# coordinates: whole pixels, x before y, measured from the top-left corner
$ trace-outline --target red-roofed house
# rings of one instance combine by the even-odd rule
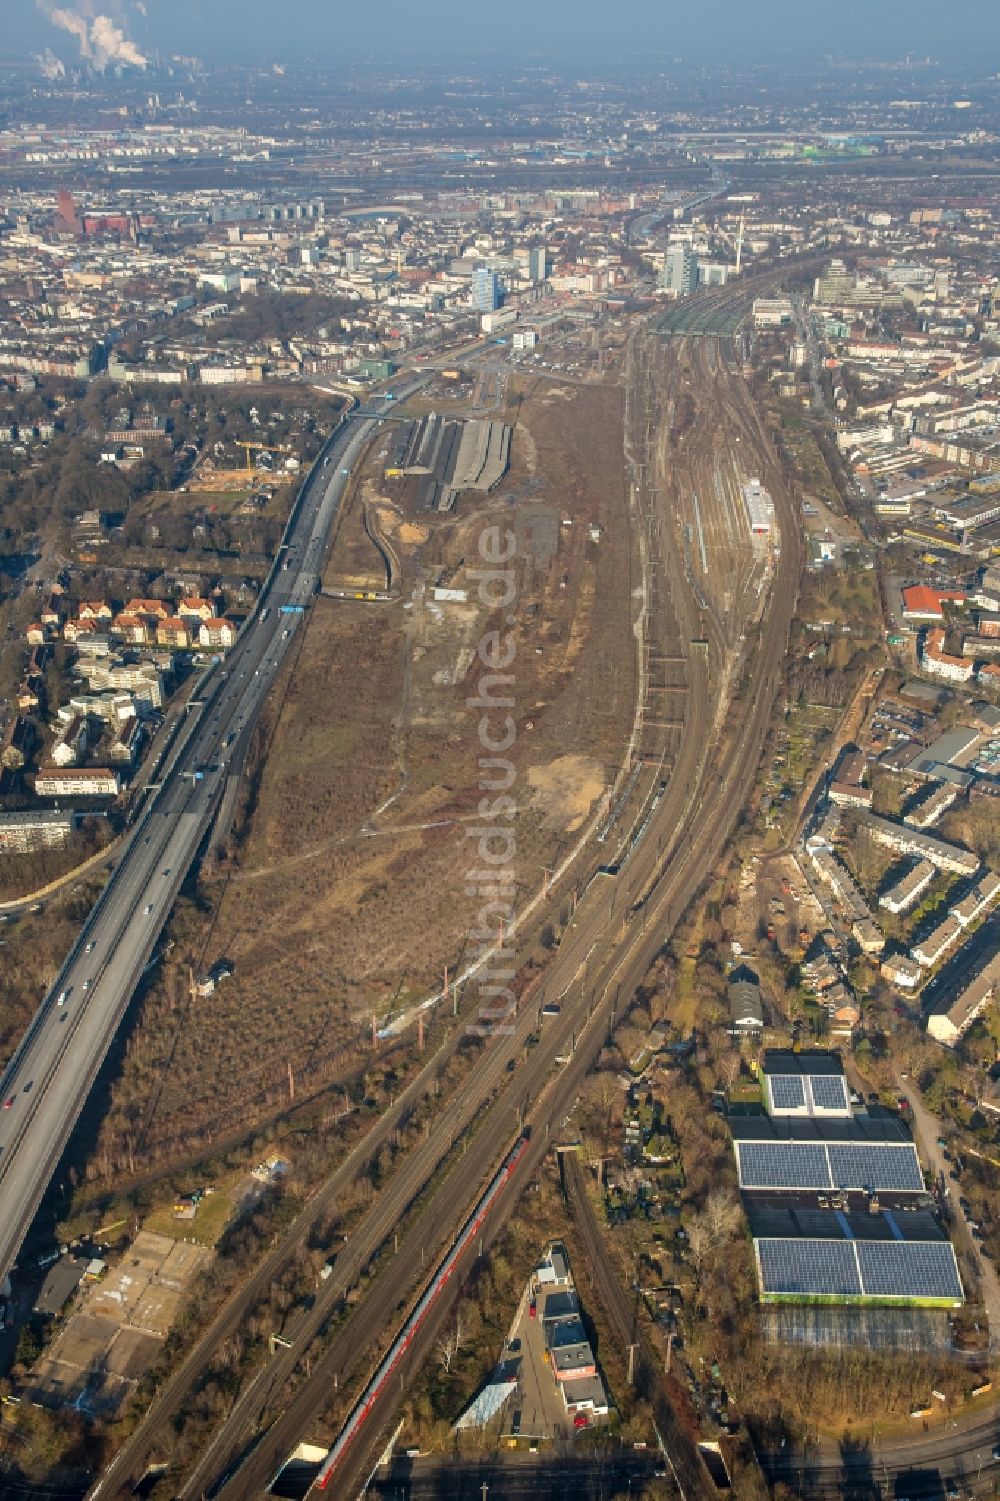
[[[178,649],[185,649],[191,646],[191,633],[188,624],[180,618],[172,617],[158,623],[156,629],[156,643]]]
[[[123,613],[129,615],[136,615],[154,622],[169,618],[171,614],[170,606],[162,600],[134,598],[126,603]]]
[[[216,613],[210,600],[195,596],[181,598],[178,607],[178,615],[184,618],[194,618],[200,621],[206,621],[212,619]]]
[[[96,625],[92,619],[79,618],[67,620],[64,629],[64,638],[70,642],[75,642],[82,636],[93,636],[97,634]]]
[[[99,622],[103,625],[110,623],[114,613],[110,606],[104,601],[82,601],[79,606],[78,615],[79,619]]]
[[[237,637],[237,627],[226,618],[214,619],[201,623],[198,637],[199,643],[203,646],[227,649],[234,645]]]
[[[934,629],[928,632],[922,651],[922,664],[925,671],[953,681],[967,681],[972,677],[975,665],[973,659],[949,654],[944,651],[945,633],[942,629]]]
[[[123,612],[114,618],[112,625],[112,630],[115,635],[119,635],[132,644],[146,644],[150,638],[150,630],[145,619],[139,615]]]
[[[963,604],[967,596],[961,591],[941,591],[925,585],[916,585],[903,590],[903,615],[906,620],[929,621],[941,621],[944,617],[942,603],[947,600]]]

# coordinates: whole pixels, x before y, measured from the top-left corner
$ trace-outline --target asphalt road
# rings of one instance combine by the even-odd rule
[[[708,798],[705,780],[714,750],[709,733],[719,690],[716,652],[690,643],[715,631],[683,589],[674,589],[671,634],[688,656],[689,690],[685,733],[664,795],[650,811],[644,833],[616,878],[593,877],[544,981],[517,1018],[512,1038],[494,1037],[444,1108],[431,1135],[397,1164],[367,1216],[355,1226],[328,1282],[318,1289],[314,1306],[295,1315],[292,1351],[278,1350],[248,1384],[181,1488],[181,1495],[220,1494],[237,1498],[256,1494],[330,1399],[335,1375],[341,1387],[373,1363],[380,1336],[399,1317],[399,1306],[434,1262],[527,1110],[534,1129],[531,1156],[536,1164],[601,1046],[610,1023],[637,984],[719,852],[752,782],[775,689],[801,562],[797,520],[789,506],[779,514],[786,543],[772,596],[776,603],[764,621],[739,720],[720,757],[721,768]],[[357,1279],[359,1270],[395,1230],[405,1209],[428,1185],[450,1143],[478,1117],[480,1126],[457,1165],[428,1193],[426,1206],[401,1239],[392,1274],[376,1279],[319,1358],[312,1351],[311,1378],[289,1399],[286,1383],[313,1337]],[[91,1494],[120,1495],[183,1393],[183,1382],[169,1382],[170,1391]],[[766,445],[743,384],[734,379],[724,397],[740,406],[741,432]],[[527,1034],[538,1026],[538,1009],[546,1000],[561,1003],[560,1017],[544,1023],[538,1047],[525,1049]],[[666,534],[647,497],[639,505],[651,533]],[[649,621],[652,633],[663,630],[662,604]],[[371,1426],[374,1435],[389,1411],[377,1412]],[[570,1063],[562,1068],[554,1059],[570,1054]],[[552,890],[553,906],[565,898]],[[510,1211],[502,1202],[498,1222]]]
[[[210,669],[155,791],[134,826],[114,872],[84,924],[50,992],[44,998],[0,1081],[0,1280],[11,1268],[174,902],[211,823],[230,767],[238,767],[259,710],[302,621],[301,613],[281,613],[281,606],[307,607],[318,586],[326,546],[351,467],[378,424],[377,416],[347,415],[327,441],[299,495],[280,556],[237,643],[223,663]]]
[[[723,848],[753,782],[774,698],[801,566],[801,542],[793,509],[776,485],[775,497],[784,543],[742,699],[739,721],[717,752],[709,733],[720,685],[713,652],[690,644],[715,628],[683,589],[672,594],[676,625],[688,650],[688,713],[682,742],[666,791],[648,818],[645,833],[616,878],[593,877],[541,985],[518,1016],[512,1038],[493,1038],[446,1108],[443,1127],[410,1153],[351,1237],[349,1257],[343,1257],[294,1339],[298,1351],[278,1351],[234,1408],[178,1494],[193,1500],[204,1492],[234,1501],[257,1494],[330,1400],[335,1375],[342,1390],[349,1378],[374,1364],[381,1334],[399,1319],[399,1308],[450,1241],[501,1151],[509,1145],[523,1117],[532,1125],[532,1138],[519,1174],[522,1187],[541,1160],[613,1024]],[[399,1223],[393,1211],[426,1184],[447,1140],[479,1116],[479,1128],[459,1161],[430,1192],[418,1220],[400,1239],[392,1273],[376,1278],[322,1355],[311,1359],[311,1378],[288,1400],[282,1385],[335,1297],[342,1298],[363,1264]],[[389,1389],[373,1408],[369,1432],[350,1453],[338,1481],[345,1495],[366,1473],[371,1447],[400,1395]],[[741,431],[766,455],[769,447],[742,382],[723,377],[721,397],[740,406]],[[696,1497],[703,1492],[693,1445],[675,1429],[667,1440]],[[400,1379],[405,1382],[436,1335],[433,1321],[420,1330]],[[544,1022],[538,1047],[523,1052],[527,1032],[538,1028],[538,1008],[547,1001],[561,1004],[560,1016]],[[516,1189],[491,1212],[491,1236],[512,1210]],[[450,1284],[453,1296],[472,1257]],[[447,1299],[438,1302],[438,1319],[447,1313]]]
[[[619,1452],[602,1458],[530,1456],[493,1459],[477,1462],[467,1458],[453,1463],[397,1460],[386,1473],[378,1475],[369,1490],[384,1501],[484,1501],[513,1501],[517,1498],[532,1498],[536,1501],[610,1501],[614,1497],[631,1495],[640,1496],[646,1483],[664,1471],[660,1456],[646,1452],[623,1454]]]
[[[862,1501],[917,1501],[917,1497],[941,1501],[952,1488],[961,1496],[993,1496],[1000,1493],[1000,1463],[991,1456],[1000,1436],[996,1417],[980,1418],[967,1425],[949,1426],[923,1433],[918,1422],[914,1422],[916,1433],[885,1441],[862,1432],[843,1444],[799,1449],[790,1445],[776,1453],[761,1455],[762,1465],[772,1485],[782,1481],[796,1493],[817,1501],[835,1498]]]

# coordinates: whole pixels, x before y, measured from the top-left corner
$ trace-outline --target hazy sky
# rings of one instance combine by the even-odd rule
[[[624,55],[759,56],[771,50],[795,54],[900,57],[907,53],[981,62],[984,72],[1000,69],[1000,2],[993,0],[841,0],[825,4],[810,0],[579,0],[325,0],[0,0],[0,48],[7,50],[52,48],[67,60],[77,54],[76,40],[45,17],[58,5],[90,17],[108,16],[142,49],[202,56],[208,60],[309,58],[332,61],[383,55],[453,58],[498,55],[574,63]]]

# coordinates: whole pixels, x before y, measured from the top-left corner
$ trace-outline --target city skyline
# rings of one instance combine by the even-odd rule
[[[706,27],[701,16],[685,10],[667,11],[653,0],[629,0],[617,9],[610,33],[604,10],[557,1],[542,11],[519,0],[505,8],[502,29],[493,14],[450,0],[433,0],[418,11],[395,0],[384,0],[376,36],[366,13],[342,6],[333,11],[318,0],[290,0],[283,8],[280,35],[274,36],[274,11],[270,5],[223,0],[81,0],[57,9],[51,0],[19,0],[13,14],[5,17],[5,55],[50,49],[67,64],[88,55],[100,66],[160,55],[196,55],[210,62],[327,61],[331,63],[409,57],[418,62],[499,58],[570,65],[634,57],[696,63],[740,59],[854,57],[893,62],[930,56],[947,62],[979,58],[1000,41],[1000,16],[971,0],[959,0],[947,9],[892,0],[874,9],[855,0],[840,6],[834,27],[826,14],[807,14],[792,0],[768,0],[756,7],[723,0],[714,8],[712,27]],[[327,59],[317,49],[333,48]]]

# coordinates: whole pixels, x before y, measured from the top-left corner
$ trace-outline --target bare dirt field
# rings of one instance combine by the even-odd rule
[[[397,601],[372,603],[317,598],[295,662],[271,700],[246,813],[219,862],[203,871],[198,900],[213,916],[176,919],[168,973],[147,998],[103,1132],[103,1146],[113,1159],[128,1133],[136,1096],[149,1103],[139,1148],[150,1153],[183,1148],[194,1126],[222,1129],[262,1119],[286,1102],[289,1064],[300,1092],[320,1087],[353,1060],[360,1067],[373,1013],[381,1020],[458,968],[480,898],[466,893],[466,870],[476,867],[480,797],[479,711],[468,706],[484,672],[476,653],[484,631],[498,628],[513,637],[514,798],[515,872],[520,903],[542,885],[544,869],[567,850],[619,769],[633,713],[632,567],[622,456],[621,393],[616,387],[557,388],[535,380],[511,385],[508,419],[514,427],[510,472],[490,497],[465,497],[448,516],[380,507],[383,528],[398,555],[402,581]],[[354,491],[327,564],[326,580],[379,562],[358,518],[382,487],[376,452]],[[515,533],[516,599],[499,612],[481,603],[475,577],[480,535],[488,524]],[[235,975],[206,1000],[188,1005],[182,978],[222,955],[235,962]],[[435,600],[441,581],[465,598]]]

